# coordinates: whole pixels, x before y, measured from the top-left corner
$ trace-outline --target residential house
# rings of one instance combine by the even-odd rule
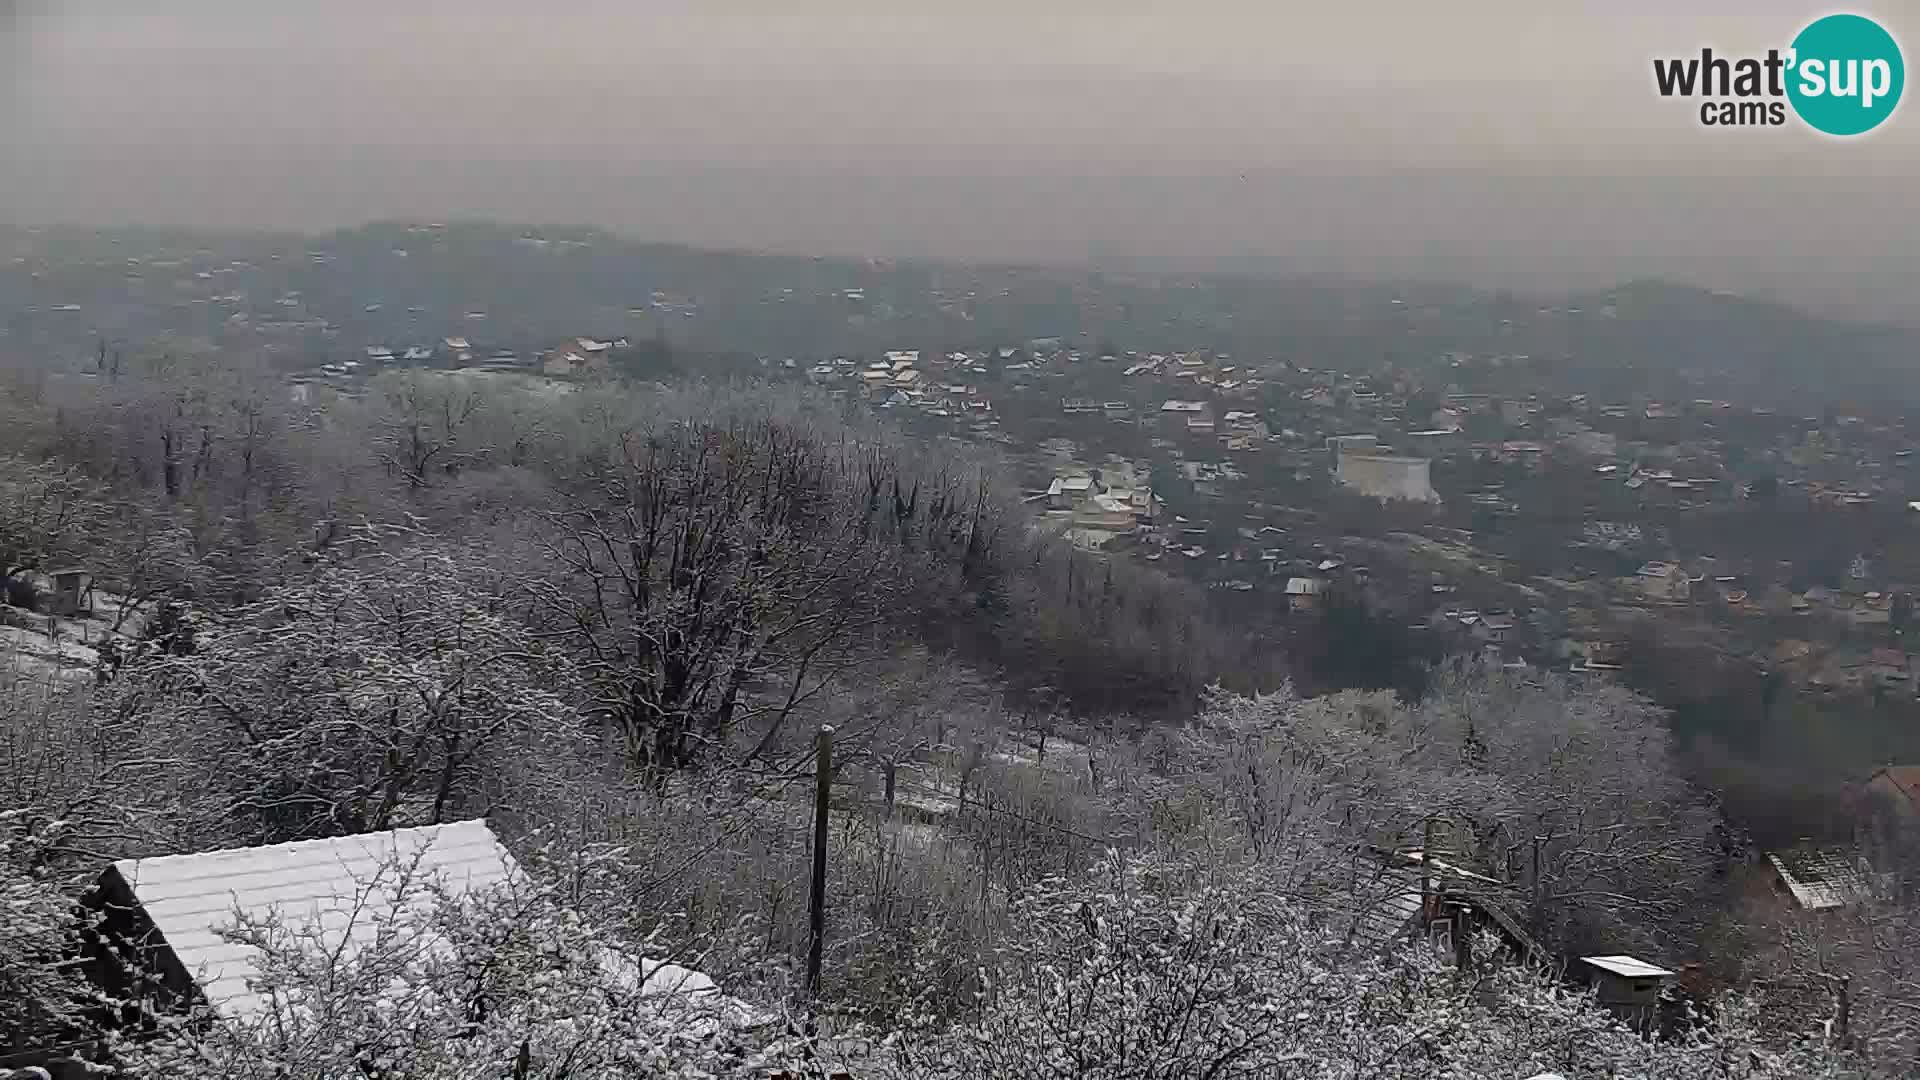
[[[1076,528],[1100,531],[1117,532],[1130,531],[1143,522],[1143,512],[1131,499],[1132,492],[1109,491],[1094,494],[1075,508],[1073,519]]]
[[[1481,620],[1477,637],[1484,642],[1495,646],[1507,644],[1511,639],[1516,626],[1515,619],[1506,615],[1488,615]]]
[[[1107,470],[1103,472],[1063,474],[1055,477],[1044,496],[1049,510],[1070,512],[1072,525],[1075,529],[1110,532],[1127,532],[1154,521],[1159,511],[1159,502],[1149,487],[1121,471]]]
[[[1376,448],[1379,443],[1378,437],[1371,434],[1347,434],[1328,437],[1325,441],[1326,449],[1336,456],[1347,450],[1367,451]]]
[[[1676,564],[1664,562],[1653,562],[1643,565],[1636,573],[1634,583],[1639,592],[1648,599],[1660,602],[1684,602],[1690,597],[1692,582],[1683,568]]]
[[[1259,413],[1245,410],[1229,410],[1222,419],[1228,430],[1238,435],[1259,439],[1264,439],[1270,436],[1270,430]]]
[[[589,370],[589,361],[587,357],[576,351],[564,349],[556,349],[545,356],[542,363],[542,373],[550,377],[567,378],[582,374]]]
[[[1090,499],[1096,490],[1096,481],[1090,474],[1056,476],[1046,492],[1048,507],[1058,510],[1074,510]]]
[[[1326,583],[1322,578],[1292,577],[1287,581],[1285,589],[1289,610],[1296,612],[1307,612],[1316,611],[1320,608],[1325,591]]]

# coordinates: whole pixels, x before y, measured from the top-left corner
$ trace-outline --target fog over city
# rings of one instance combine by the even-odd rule
[[[0,0],[0,1080],[377,1077],[544,1080],[1262,1080],[1269,1077],[1489,1080],[1916,1080],[1920,1065],[1920,129],[1900,42],[1920,51],[1920,0],[1836,12],[1808,0],[1024,0]]]
[[[771,4],[563,3],[532,8],[495,1],[271,5],[199,0],[167,3],[0,1],[0,222],[331,227],[374,219],[471,217],[603,225],[649,239],[813,253],[1059,261],[1098,260],[1559,287],[1654,275],[1769,294],[1823,310],[1899,319],[1912,304],[1918,125],[1905,115],[1861,140],[1824,139],[1800,126],[1706,129],[1691,102],[1657,96],[1650,58],[1785,47],[1808,12],[1779,2],[1575,6],[1500,1],[1430,7],[1206,2],[1179,7],[984,4],[960,14],[924,2]],[[1899,35],[1900,12],[1879,13]]]

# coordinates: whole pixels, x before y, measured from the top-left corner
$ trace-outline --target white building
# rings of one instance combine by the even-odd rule
[[[1431,459],[1340,448],[1336,461],[1335,480],[1343,486],[1374,498],[1435,503],[1441,500],[1430,484]]]

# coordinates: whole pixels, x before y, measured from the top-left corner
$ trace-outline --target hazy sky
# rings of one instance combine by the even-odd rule
[[[0,220],[330,226],[376,217],[482,217],[609,225],[650,239],[830,252],[1023,259],[1272,257],[1292,268],[1553,281],[1659,272],[1883,308],[1920,301],[1920,108],[1909,101],[1886,128],[1860,141],[1832,142],[1800,128],[1702,129],[1691,105],[1654,94],[1652,57],[1784,47],[1822,3],[1523,0],[1125,3],[790,0],[782,4],[464,0],[0,0]],[[1920,0],[1864,8],[1908,42],[1920,42]]]

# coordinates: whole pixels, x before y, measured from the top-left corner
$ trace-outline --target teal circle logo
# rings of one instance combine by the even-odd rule
[[[1891,34],[1873,20],[1855,14],[1837,14],[1821,18],[1805,27],[1792,42],[1792,64],[1787,93],[1795,112],[1810,126],[1828,135],[1851,136],[1866,133],[1883,123],[1896,109],[1904,87],[1904,65],[1900,49]]]

